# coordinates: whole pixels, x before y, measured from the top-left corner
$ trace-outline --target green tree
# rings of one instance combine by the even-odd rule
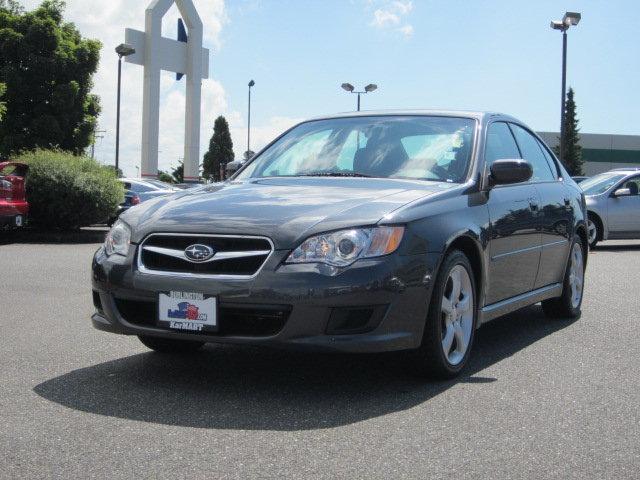
[[[215,119],[213,135],[210,140],[208,152],[205,153],[203,161],[203,176],[208,179],[213,179],[215,182],[221,180],[220,176],[220,172],[227,163],[234,160],[233,144],[230,133],[228,123],[224,116],[220,116]]]
[[[184,162],[181,161],[177,167],[173,169],[171,174],[177,183],[184,183]]]
[[[6,112],[6,102],[0,101],[0,120],[1,122],[3,117]],[[6,85],[2,83],[0,83],[0,100],[3,98],[6,92]]]
[[[580,139],[577,115],[573,89],[569,88],[565,105],[564,127],[565,139],[563,147],[562,162],[568,172],[572,176],[583,175],[583,167],[582,150],[579,144]],[[555,149],[555,153],[559,156],[560,150],[559,144]]]
[[[164,171],[160,170],[158,170],[158,179],[161,181],[168,183],[175,183],[175,181],[174,177],[170,174]]]
[[[18,14],[23,13],[24,9],[20,3],[16,0],[0,0],[0,9],[6,10],[13,14]]]
[[[95,40],[83,39],[74,24],[63,21],[65,3],[60,0],[46,0],[35,10],[26,13],[14,0],[0,0],[0,82],[6,84],[6,113],[0,124],[0,155],[38,148],[57,148],[80,155],[90,143],[100,110],[99,97],[90,93],[92,86],[92,77],[98,66],[101,43]]]

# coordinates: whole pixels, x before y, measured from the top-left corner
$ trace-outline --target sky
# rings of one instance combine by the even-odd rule
[[[339,88],[346,81],[359,88],[370,83],[378,84],[378,90],[362,97],[362,109],[438,108],[498,111],[516,116],[537,131],[558,131],[560,110],[561,33],[548,27],[551,20],[559,20],[565,11],[581,11],[582,21],[568,32],[568,85],[574,87],[581,132],[640,135],[640,92],[635,87],[640,77],[640,5],[632,0],[193,0],[204,24],[205,47],[210,49],[210,78],[203,81],[201,157],[207,149],[215,117],[224,115],[230,124],[237,159],[247,149],[247,84],[252,78],[256,83],[252,90],[251,148],[256,151],[294,123],[314,116],[356,110],[356,96]],[[144,11],[150,0],[110,0],[106,2],[67,0],[66,20],[74,22],[84,37],[99,39],[103,44],[100,67],[94,78],[94,92],[100,96],[103,110],[99,120],[99,129],[107,131],[96,142],[96,157],[101,163],[114,163],[117,63],[114,47],[124,41],[124,28],[144,29]],[[159,167],[165,171],[176,166],[183,155],[185,82],[166,72],[162,74]],[[123,102],[120,158],[125,175],[135,175],[140,162],[143,69],[139,65],[123,64]],[[163,35],[175,39],[178,14],[175,5],[164,18]],[[41,3],[37,0],[21,0],[28,10]]]

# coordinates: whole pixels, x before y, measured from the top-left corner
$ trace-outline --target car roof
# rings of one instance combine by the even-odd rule
[[[318,116],[305,121],[327,120],[329,119],[342,118],[380,116],[438,116],[457,117],[472,118],[480,121],[498,117],[501,119],[522,123],[514,117],[500,113],[489,111],[453,110],[423,109],[413,109],[399,110],[395,109],[393,110],[374,110],[345,112],[329,115]]]
[[[609,172],[623,172],[634,173],[640,171],[640,167],[628,167],[624,168],[618,168],[610,170]]]

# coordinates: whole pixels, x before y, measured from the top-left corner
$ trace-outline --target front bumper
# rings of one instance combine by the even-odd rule
[[[110,332],[129,335],[148,335],[168,338],[223,343],[239,343],[358,352],[377,352],[418,348],[421,341],[434,278],[440,254],[403,255],[395,254],[376,259],[361,260],[339,272],[315,264],[286,265],[282,263],[290,251],[274,251],[256,277],[248,279],[187,278],[179,275],[146,274],[138,271],[135,260],[137,245],[132,245],[127,257],[115,255],[107,258],[102,247],[94,255],[92,282],[96,312],[92,317],[94,328]],[[158,294],[170,290],[201,293],[218,296],[221,331],[215,334],[188,333],[160,328],[154,323]],[[332,333],[330,326],[336,313],[351,310],[372,311],[370,320],[362,333]],[[254,329],[241,328],[240,323],[246,320],[250,316]],[[258,312],[276,312],[280,323],[273,323],[273,315]],[[264,328],[267,321],[272,322],[270,328]]]

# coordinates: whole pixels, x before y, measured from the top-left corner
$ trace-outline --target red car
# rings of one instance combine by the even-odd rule
[[[29,167],[25,164],[14,162],[0,162],[0,227],[22,227],[29,210],[29,205],[26,199],[25,186],[25,180]]]

